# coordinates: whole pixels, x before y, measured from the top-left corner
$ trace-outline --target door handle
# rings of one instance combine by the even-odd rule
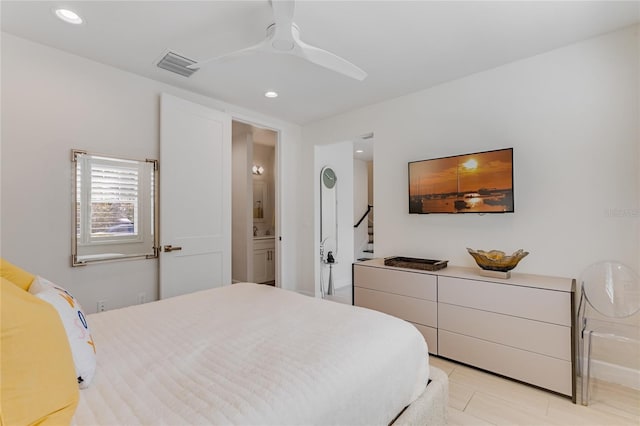
[[[178,251],[182,250],[182,247],[174,247],[171,245],[165,245],[164,248],[164,252],[167,252]]]

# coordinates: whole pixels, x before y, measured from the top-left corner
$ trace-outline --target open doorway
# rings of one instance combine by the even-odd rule
[[[373,258],[373,134],[369,134],[347,141],[314,146],[314,173],[316,177],[316,190],[315,194],[317,259],[315,263],[316,277],[316,295],[334,301],[348,304],[352,304],[352,263],[364,257]],[[332,238],[326,238],[322,230],[327,209],[322,196],[326,185],[324,173],[327,169],[331,169],[335,192],[335,206],[329,206],[336,213],[336,235]],[[333,254],[329,260],[329,253]]]
[[[374,258],[374,211],[373,188],[373,170],[374,166],[373,155],[373,133],[361,136],[354,141],[354,218],[355,222],[354,227],[354,260],[361,261]]]
[[[277,286],[277,261],[278,257],[276,240],[277,214],[277,149],[278,133],[273,130],[234,120],[232,124],[232,282],[253,282]]]

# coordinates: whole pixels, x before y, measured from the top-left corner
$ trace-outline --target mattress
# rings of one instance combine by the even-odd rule
[[[316,424],[387,425],[424,391],[429,375],[427,347],[421,334],[409,323],[375,311],[313,298],[269,286],[242,283],[88,316],[97,351],[97,368],[95,377],[89,388],[81,390],[80,402],[74,418],[75,425],[185,425],[189,424],[284,425]]]

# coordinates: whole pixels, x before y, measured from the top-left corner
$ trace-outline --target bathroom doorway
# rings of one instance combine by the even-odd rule
[[[273,130],[234,120],[232,124],[232,282],[253,282],[277,286],[278,245],[276,241],[278,220],[277,219],[277,151],[278,133]]]

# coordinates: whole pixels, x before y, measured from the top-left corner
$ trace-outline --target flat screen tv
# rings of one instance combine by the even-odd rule
[[[513,148],[496,150],[411,162],[408,165],[409,191],[409,213],[416,214],[443,213],[505,213],[514,212],[513,164]]]

